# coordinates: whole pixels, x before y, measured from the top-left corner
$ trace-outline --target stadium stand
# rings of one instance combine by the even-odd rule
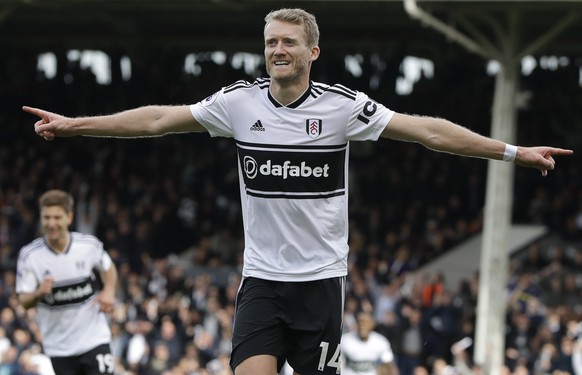
[[[0,374],[49,374],[32,313],[24,313],[14,294],[14,262],[21,246],[37,236],[36,197],[45,189],[58,187],[72,192],[79,203],[75,223],[77,230],[97,234],[104,242],[120,271],[119,302],[111,318],[114,335],[113,346],[119,374],[229,374],[228,359],[235,296],[238,286],[242,244],[235,153],[229,140],[209,140],[207,135],[128,140],[81,138],[45,142],[32,132],[33,119],[20,111],[21,104],[36,105],[69,115],[109,113],[137,105],[196,102],[233,79],[254,78],[242,69],[205,62],[199,77],[180,70],[180,56],[160,51],[155,60],[137,64],[130,81],[115,75],[110,85],[100,85],[91,71],[66,59],[65,51],[59,51],[56,77],[49,79],[37,70],[37,53],[12,53],[0,59],[0,270]],[[472,373],[472,347],[450,351],[462,337],[473,337],[479,276],[477,272],[447,287],[447,268],[418,273],[421,268],[481,232],[486,162],[432,153],[416,145],[382,141],[374,144],[353,145],[351,180],[350,273],[346,306],[345,330],[352,328],[355,311],[365,308],[374,311],[381,332],[390,339],[402,374],[421,373],[421,369],[435,374]],[[558,161],[559,168],[544,179],[532,170],[516,170],[513,215],[515,223],[545,226],[549,234],[524,245],[512,258],[510,283],[507,287],[507,339],[506,364],[510,373],[553,374],[581,374],[582,338],[582,199],[580,158]],[[482,64],[468,57],[465,61],[442,61],[436,65],[434,79],[420,79],[410,96],[398,96],[393,89],[398,73],[397,64],[388,60],[376,86],[370,86],[375,56],[365,54],[362,77],[355,77],[345,70],[343,60],[332,57],[319,61],[314,80],[337,81],[364,91],[399,111],[440,115],[487,134],[492,83]],[[571,56],[571,64],[550,71],[538,68],[523,79],[523,89],[533,93],[529,106],[520,110],[519,144],[529,144],[541,140],[579,150],[582,143],[580,56]]]

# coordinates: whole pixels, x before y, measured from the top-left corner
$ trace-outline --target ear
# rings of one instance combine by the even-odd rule
[[[69,212],[68,214],[67,212],[67,225],[71,225],[73,221],[74,217],[74,216],[73,212]]]
[[[317,60],[320,54],[320,48],[317,46],[315,46],[311,48],[310,61],[312,61]]]

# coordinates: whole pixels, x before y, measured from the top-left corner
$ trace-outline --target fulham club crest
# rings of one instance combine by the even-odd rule
[[[314,139],[317,138],[321,134],[322,130],[322,120],[320,119],[307,119],[306,122],[306,131],[309,136]]]

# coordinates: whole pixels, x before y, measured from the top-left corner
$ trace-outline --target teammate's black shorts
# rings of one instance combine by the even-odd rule
[[[51,362],[55,373],[55,375],[89,375],[114,374],[114,361],[109,344],[102,344],[87,352],[79,355],[66,357],[50,357]]]
[[[230,364],[233,370],[243,361],[250,357],[263,354],[274,355],[277,359],[279,373],[286,360],[295,371],[303,375],[320,374],[339,374],[340,346],[346,277],[333,278],[306,282],[284,282],[270,281],[254,278],[245,278],[237,296],[236,309]]]

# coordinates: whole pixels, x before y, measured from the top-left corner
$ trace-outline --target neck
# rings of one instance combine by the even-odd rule
[[[270,90],[272,96],[282,105],[286,106],[292,103],[302,96],[309,87],[309,80],[307,79],[302,82],[295,84],[285,84],[279,81],[273,80],[271,82],[269,90]]]
[[[66,235],[53,240],[47,239],[47,241],[50,247],[55,251],[60,253],[64,252],[68,245],[69,241],[69,234],[67,231]]]
[[[368,340],[369,336],[369,334],[364,335],[360,333],[358,335],[361,340],[365,342]]]

